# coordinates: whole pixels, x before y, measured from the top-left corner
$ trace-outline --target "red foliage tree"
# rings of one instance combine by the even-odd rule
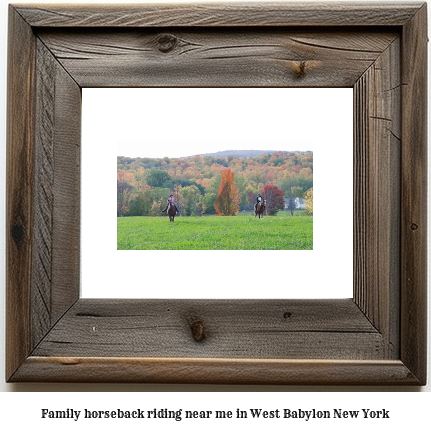
[[[263,198],[266,202],[266,211],[271,215],[276,214],[279,210],[283,210],[285,206],[284,195],[283,191],[276,186],[271,184],[266,184],[262,193]]]
[[[231,169],[224,169],[221,173],[221,181],[216,198],[214,205],[217,215],[236,215],[239,210],[239,204],[241,200],[241,195],[237,186],[234,181],[234,174]]]

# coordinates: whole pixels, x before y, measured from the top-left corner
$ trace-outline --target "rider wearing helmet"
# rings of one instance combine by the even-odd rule
[[[163,211],[161,212],[166,212],[168,208],[169,204],[171,204],[175,207],[176,213],[179,213],[179,211],[175,203],[175,199],[173,195],[174,194],[171,194],[167,201],[168,201],[167,205]]]
[[[257,205],[262,202],[262,197],[260,193],[258,193],[256,199],[256,203],[254,207],[256,211],[257,208]]]

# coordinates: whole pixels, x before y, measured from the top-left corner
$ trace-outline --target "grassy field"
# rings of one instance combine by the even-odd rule
[[[253,215],[244,215],[232,217],[207,216],[201,217],[176,217],[172,224],[167,217],[131,217],[117,218],[117,250],[124,250],[311,250],[313,246],[313,216],[296,216],[292,217],[280,212],[278,216],[255,219]]]

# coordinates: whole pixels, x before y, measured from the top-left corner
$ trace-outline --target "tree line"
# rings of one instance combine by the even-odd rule
[[[293,213],[296,198],[307,198],[312,201],[313,171],[313,154],[309,152],[276,152],[271,154],[262,154],[257,157],[227,157],[197,156],[182,158],[139,158],[117,157],[117,216],[153,216],[160,215],[170,194],[174,195],[177,204],[183,216],[207,214],[233,215],[242,210],[252,210],[255,203],[257,193],[261,193],[267,201],[268,211],[272,214],[285,208],[285,197]]]

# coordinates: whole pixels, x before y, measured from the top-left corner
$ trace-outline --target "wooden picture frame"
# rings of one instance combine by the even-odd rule
[[[409,385],[426,384],[426,281],[427,199],[426,76],[427,16],[425,3],[313,3],[157,5],[11,5],[9,11],[7,154],[7,302],[6,379],[10,382],[123,382]],[[349,87],[354,88],[354,299],[328,300],[95,300],[80,298],[80,145],[81,87],[144,87],[148,86]],[[166,105],[166,125],[172,114]]]

